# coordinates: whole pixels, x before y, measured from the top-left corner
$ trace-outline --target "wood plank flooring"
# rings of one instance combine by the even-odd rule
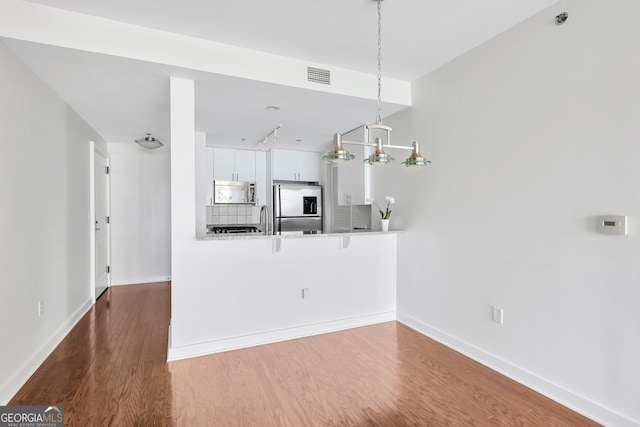
[[[15,396],[10,405],[64,405],[66,426],[295,426],[390,426],[593,426],[597,424],[398,323],[394,322],[174,362],[166,364],[167,332],[170,316],[170,283],[111,287]]]

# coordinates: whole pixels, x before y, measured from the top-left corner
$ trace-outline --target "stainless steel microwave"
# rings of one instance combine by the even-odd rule
[[[214,181],[214,204],[236,204],[255,205],[256,203],[255,182],[237,181]]]

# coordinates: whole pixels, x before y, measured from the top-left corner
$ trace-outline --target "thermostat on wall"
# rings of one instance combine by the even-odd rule
[[[598,217],[598,231],[605,234],[623,235],[627,235],[627,216],[617,215],[604,215]]]

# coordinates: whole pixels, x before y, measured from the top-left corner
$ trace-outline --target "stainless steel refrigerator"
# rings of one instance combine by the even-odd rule
[[[322,186],[318,185],[291,185],[277,184],[273,186],[273,204],[274,234],[293,233],[306,233],[313,234],[322,233],[323,229],[322,190]]]

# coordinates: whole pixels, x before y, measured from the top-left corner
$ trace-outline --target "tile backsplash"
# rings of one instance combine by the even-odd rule
[[[240,205],[216,205],[212,206],[207,206],[207,225],[230,224],[254,224],[259,222],[260,207]]]

